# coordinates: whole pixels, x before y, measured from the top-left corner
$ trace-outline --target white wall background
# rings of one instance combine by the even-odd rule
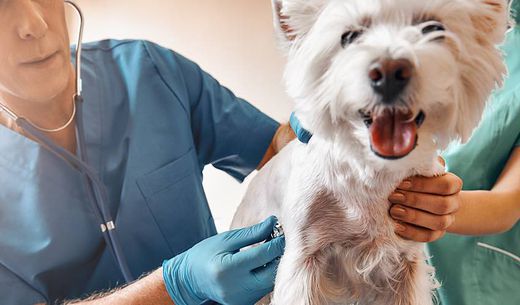
[[[98,40],[103,38],[132,39],[145,39],[153,41],[178,52],[193,60],[238,95],[248,100],[257,107],[279,121],[287,121],[291,107],[290,101],[285,95],[281,79],[284,61],[276,46],[272,24],[270,0],[76,0],[84,12],[86,23],[85,28],[84,41]],[[241,185],[225,174],[208,166],[204,172],[205,180],[204,185],[219,231],[226,230],[246,188],[247,182]],[[76,35],[72,34],[70,39],[75,39]],[[70,30],[75,33],[72,25]]]

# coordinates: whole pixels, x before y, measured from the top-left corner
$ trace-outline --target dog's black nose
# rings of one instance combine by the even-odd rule
[[[383,103],[389,104],[393,103],[398,95],[401,94],[411,79],[414,69],[412,64],[409,60],[403,59],[385,59],[375,63],[370,67],[368,75],[371,82],[371,85],[375,92],[381,96]]]

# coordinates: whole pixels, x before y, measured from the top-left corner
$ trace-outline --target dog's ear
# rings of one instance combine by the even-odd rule
[[[503,42],[506,30],[511,24],[509,5],[507,0],[470,0],[477,3],[477,5],[471,17],[473,24],[477,31],[476,35],[478,35],[479,40],[497,45]]]
[[[467,142],[481,119],[483,110],[489,97],[489,92],[495,89],[489,85],[494,82],[494,86],[501,86],[506,72],[502,61],[496,52],[500,52],[495,47],[503,42],[510,21],[508,0],[465,0],[470,5],[468,6],[471,21],[475,30],[473,35],[477,44],[480,49],[489,51],[479,53],[480,60],[472,60],[468,64],[471,68],[471,72],[462,76],[462,81],[469,95],[466,100],[458,105],[459,118],[455,126],[456,132],[462,143]],[[486,62],[486,65],[482,65],[481,62]]]
[[[274,26],[280,42],[284,45],[290,44],[297,39],[302,37],[309,32],[315,22],[322,7],[329,0],[272,0]]]

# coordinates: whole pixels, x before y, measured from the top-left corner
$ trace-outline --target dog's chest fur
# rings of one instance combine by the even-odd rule
[[[293,173],[289,179],[294,182],[289,184],[287,193],[295,192],[300,195],[301,200],[289,201],[297,203],[300,207],[285,207],[292,213],[299,211],[305,215],[297,215],[302,219],[300,231],[308,242],[303,248],[311,253],[320,251],[327,247],[345,248],[351,256],[380,252],[400,255],[406,252],[412,243],[405,242],[395,235],[393,223],[388,214],[389,207],[388,196],[396,187],[403,178],[410,174],[407,169],[401,172],[379,171],[366,169],[367,175],[362,176],[358,175],[355,165],[345,162],[350,158],[339,160],[334,157],[335,153],[320,143],[318,149],[297,145],[293,148],[295,153],[302,156],[294,158]]]
[[[286,234],[286,250],[279,267],[276,285],[279,292],[291,291],[293,294],[275,293],[276,297],[272,304],[311,304],[315,305],[348,304],[355,302],[359,304],[393,304],[386,299],[395,299],[398,291],[415,291],[400,286],[410,285],[413,273],[421,273],[425,296],[421,299],[430,299],[429,293],[434,284],[430,282],[421,244],[405,241],[394,233],[393,223],[388,213],[389,203],[387,199],[389,195],[404,178],[415,174],[432,175],[444,169],[436,163],[434,155],[425,154],[419,159],[413,161],[408,168],[399,170],[367,167],[363,151],[356,148],[346,151],[338,151],[336,146],[314,137],[308,145],[294,141],[281,151],[251,182],[247,193],[235,216],[232,226],[236,228],[256,223],[270,215],[278,216]],[[303,292],[312,294],[303,297],[296,287],[301,285],[310,287]],[[411,301],[418,297],[399,294]]]
[[[355,152],[349,152],[351,157],[339,158],[335,149],[317,141],[308,145],[292,142],[261,174],[277,181],[286,180],[288,185],[281,187],[284,194],[281,201],[271,211],[280,218],[286,232],[288,251],[298,253],[297,257],[290,257],[285,259],[304,260],[300,263],[312,269],[323,270],[324,274],[316,284],[327,300],[359,301],[362,295],[369,297],[374,294],[369,291],[398,289],[397,285],[401,282],[397,277],[402,276],[402,270],[410,267],[412,263],[423,259],[422,245],[402,240],[394,232],[393,223],[388,214],[389,204],[387,198],[390,193],[403,178],[411,174],[407,170],[400,172],[364,168],[365,175],[359,175],[359,167],[347,161],[355,158]],[[262,177],[258,177],[259,185],[251,185],[252,188],[269,186],[262,183]],[[262,197],[255,196],[255,204],[262,204]],[[290,164],[280,164],[289,160]],[[272,201],[266,197],[266,202]],[[252,200],[245,198],[246,202]]]

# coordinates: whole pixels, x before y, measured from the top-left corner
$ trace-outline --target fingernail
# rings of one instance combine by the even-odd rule
[[[406,210],[404,208],[400,207],[395,207],[390,210],[391,215],[395,217],[400,218],[404,217],[406,214]]]
[[[401,193],[397,192],[393,192],[389,197],[389,201],[391,201],[393,203],[405,203],[406,199],[405,195]]]
[[[400,232],[404,232],[406,229],[403,225],[399,223],[395,223],[395,231]]]
[[[412,184],[410,180],[405,180],[397,187],[400,189],[408,190],[412,188]]]

